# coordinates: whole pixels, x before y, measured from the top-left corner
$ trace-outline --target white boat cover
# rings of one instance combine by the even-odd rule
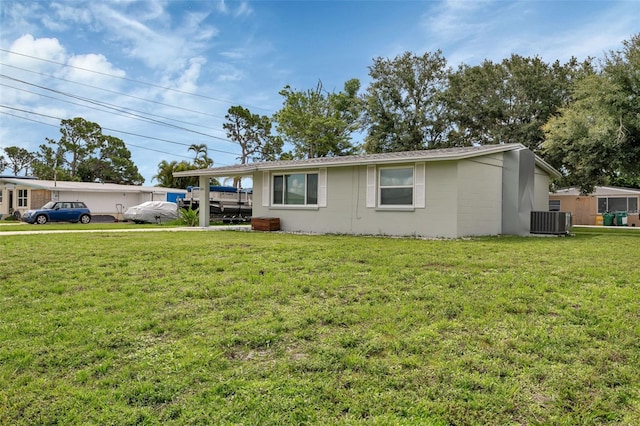
[[[124,212],[124,219],[136,222],[156,223],[160,223],[174,220],[178,218],[178,208],[176,203],[163,201],[149,201],[138,205],[130,207]]]

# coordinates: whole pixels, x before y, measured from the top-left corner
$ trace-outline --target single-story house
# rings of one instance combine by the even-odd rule
[[[627,212],[627,226],[640,226],[639,210],[640,202],[640,189],[635,189],[604,186],[597,186],[591,194],[586,195],[582,195],[579,189],[575,188],[560,189],[549,194],[549,209],[557,211],[567,211],[573,213],[573,223],[577,225],[598,225],[602,224],[601,220],[604,213]]]
[[[178,197],[183,198],[186,190],[157,187],[150,187],[101,183],[41,180],[27,177],[7,176],[0,176],[0,217],[6,217],[12,215],[21,216],[26,210],[39,208],[50,201],[83,201],[89,208],[93,215],[103,215],[112,216],[116,219],[122,219],[122,215],[127,208],[140,204],[146,201],[171,201],[175,202]]]
[[[513,234],[529,234],[531,210],[548,210],[549,180],[560,175],[557,171],[521,144],[503,144],[432,150],[266,162],[178,172],[174,176],[200,176],[200,199],[207,199],[210,177],[251,177],[253,181],[253,217],[279,218],[281,230],[295,232],[444,237]],[[208,226],[208,213],[201,206],[200,226]]]

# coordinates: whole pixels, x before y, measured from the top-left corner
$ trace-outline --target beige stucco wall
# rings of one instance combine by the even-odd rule
[[[490,156],[460,161],[427,162],[425,169],[426,207],[407,210],[391,210],[366,207],[367,181],[367,166],[336,167],[327,169],[327,208],[309,208],[273,206],[265,207],[262,202],[263,172],[255,173],[253,177],[254,196],[253,217],[280,217],[281,229],[291,232],[338,233],[380,235],[409,235],[439,237],[456,237],[472,235],[493,235],[501,233],[502,153]]]
[[[548,194],[548,200],[560,200],[560,210],[572,213],[574,225],[596,225],[598,216],[601,216],[597,213],[598,205],[598,197],[594,195],[586,195],[582,196],[554,194]],[[640,216],[636,213],[629,213],[627,220],[628,226],[640,227]],[[632,194],[627,195],[621,194],[611,195],[612,196],[635,196]],[[638,200],[640,204],[640,196]]]

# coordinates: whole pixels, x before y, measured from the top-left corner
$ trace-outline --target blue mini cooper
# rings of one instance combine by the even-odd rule
[[[44,224],[50,221],[55,222],[65,221],[68,222],[78,222],[86,224],[91,221],[91,213],[88,207],[82,202],[76,201],[70,202],[56,201],[58,202],[50,201],[41,208],[34,210],[29,210],[22,215],[21,220],[28,223],[35,224]]]

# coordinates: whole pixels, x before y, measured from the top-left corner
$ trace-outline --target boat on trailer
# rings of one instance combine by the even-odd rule
[[[252,198],[253,192],[251,188],[237,188],[230,186],[211,185],[209,189],[209,197],[210,215],[223,218],[227,217],[246,218],[250,218],[252,213]],[[196,187],[188,186],[184,198],[178,198],[177,203],[180,208],[190,208],[195,210],[200,207],[200,187]]]

